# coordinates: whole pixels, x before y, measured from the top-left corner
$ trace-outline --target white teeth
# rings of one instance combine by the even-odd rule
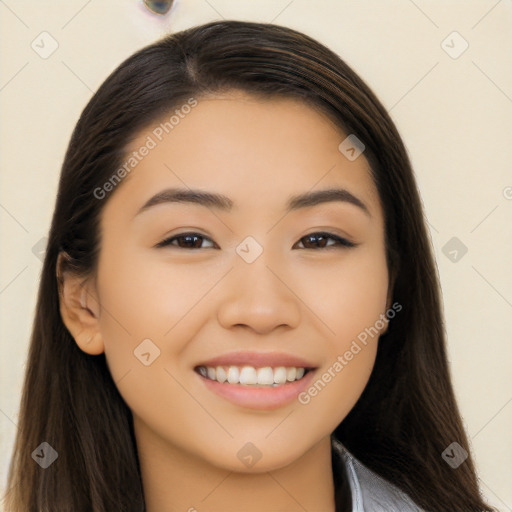
[[[219,366],[216,369],[216,379],[217,381],[222,383],[226,381],[227,380],[227,376],[226,372],[223,367]]]
[[[262,367],[264,368],[259,368],[257,372],[257,383],[260,385],[270,385],[274,384],[274,380],[273,371],[271,367]]]
[[[223,383],[247,385],[270,386],[274,387],[298,380],[304,376],[305,372],[305,368],[289,367],[267,367],[257,368],[247,365],[241,367],[233,366],[225,367],[221,366],[213,367],[206,367],[202,366],[197,369],[203,377]]]
[[[249,385],[253,385],[257,383],[257,373],[255,368],[248,366],[244,366],[241,371],[240,373],[239,382],[241,384]]]
[[[284,367],[278,367],[273,370],[274,375],[274,383],[277,384],[283,384],[285,383],[287,379],[287,375],[286,368]]]
[[[237,366],[230,366],[228,372],[228,378],[227,376],[228,383],[233,384],[239,383],[239,380],[240,372]]]
[[[297,373],[297,369],[294,367],[292,367],[287,369],[286,377],[287,381],[293,381],[296,379]]]

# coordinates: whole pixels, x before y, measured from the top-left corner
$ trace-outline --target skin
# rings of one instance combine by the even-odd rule
[[[236,350],[288,352],[314,362],[320,377],[349,347],[358,334],[374,324],[389,306],[388,273],[385,256],[383,210],[364,155],[350,162],[337,148],[347,136],[324,115],[294,99],[261,100],[238,91],[203,99],[129,174],[106,202],[101,218],[102,242],[97,273],[86,280],[65,274],[61,306],[62,318],[81,349],[88,354],[105,353],[111,374],[133,417],[148,512],[175,511],[247,511],[276,510],[287,512],[310,510],[334,511],[330,434],[353,407],[368,382],[376,356],[378,336],[368,343],[306,406],[296,401],[269,412],[237,406],[209,391],[193,369],[199,362]],[[231,212],[185,203],[159,204],[137,215],[137,211],[153,195],[168,187],[198,188],[227,195],[236,204]],[[366,204],[370,215],[348,202],[328,202],[284,214],[284,204],[291,195],[332,187],[346,188]],[[199,249],[174,246],[154,247],[167,237],[194,231],[207,237]],[[323,249],[303,238],[318,231],[328,231],[358,244],[351,248],[335,245]],[[249,265],[234,250],[249,235],[263,247],[263,253]],[[132,353],[148,337],[161,351],[150,367],[143,364]],[[261,451],[261,459],[251,468],[243,464],[236,454],[249,441]],[[130,149],[140,149],[158,122],[139,134]]]

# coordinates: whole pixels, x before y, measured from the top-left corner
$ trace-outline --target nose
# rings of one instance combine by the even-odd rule
[[[230,329],[236,326],[244,326],[259,334],[267,334],[278,328],[296,328],[300,321],[300,307],[301,301],[293,291],[293,279],[289,271],[284,271],[283,266],[278,264],[275,257],[271,262],[264,251],[257,260],[249,264],[240,258],[236,260],[232,271],[227,274],[222,285],[222,297],[219,303],[217,317],[220,324],[226,329]]]

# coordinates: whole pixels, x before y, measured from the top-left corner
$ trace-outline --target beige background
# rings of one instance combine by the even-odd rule
[[[1,338],[0,405],[0,479],[3,488],[17,422],[21,385],[41,266],[38,249],[49,228],[60,167],[72,129],[83,107],[108,74],[129,54],[166,33],[220,18],[272,22],[302,30],[336,50],[369,84],[389,110],[402,135],[412,159],[426,211],[441,278],[449,343],[449,353],[456,392],[477,462],[482,489],[488,501],[502,511],[512,511],[512,328],[512,171],[512,68],[509,60],[512,53],[512,6],[510,1],[423,1],[269,0],[256,2],[228,0],[178,0],[165,18],[149,14],[137,0],[72,1],[0,0],[1,52],[0,84],[1,176],[0,208],[1,250],[0,289]],[[469,249],[456,263],[443,254],[444,245],[455,236]],[[59,43],[56,52],[44,59],[31,48],[45,37],[45,48],[50,48],[50,36],[38,36],[45,30]],[[470,45],[458,58],[451,58],[463,48],[464,40]]]

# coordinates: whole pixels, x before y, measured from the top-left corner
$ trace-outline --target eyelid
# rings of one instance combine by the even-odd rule
[[[313,231],[305,235],[299,239],[297,243],[301,241],[302,239],[313,235],[318,235],[323,236],[326,238],[330,238],[338,242],[338,245],[331,245],[321,249],[326,250],[324,249],[348,248],[346,249],[353,248],[359,245],[359,243],[353,242],[349,238],[332,233],[328,231],[323,231]],[[313,250],[311,249],[300,249],[303,250]]]
[[[194,235],[198,236],[203,239],[209,240],[212,244],[217,245],[215,241],[210,237],[198,231],[186,231],[173,234],[167,237],[160,242],[155,245],[156,248],[160,248],[169,246],[174,247],[178,249],[182,249],[187,250],[178,246],[171,245],[170,242],[177,238]],[[189,250],[193,250],[206,249],[204,248],[197,249],[187,249]],[[209,247],[210,249],[215,247]]]
[[[313,235],[322,236],[336,241],[338,245],[331,245],[315,249],[309,248],[300,248],[300,250],[316,251],[330,249],[348,249],[357,247],[360,243],[352,242],[349,238],[324,230],[314,230],[299,238],[295,243],[294,246],[305,238]],[[171,244],[171,242],[178,238],[188,236],[197,236],[202,239],[210,241],[218,248],[218,246],[212,238],[198,231],[184,231],[169,236],[154,246],[157,248],[172,247],[183,250],[196,251],[203,249],[212,249],[216,247],[184,248]]]

